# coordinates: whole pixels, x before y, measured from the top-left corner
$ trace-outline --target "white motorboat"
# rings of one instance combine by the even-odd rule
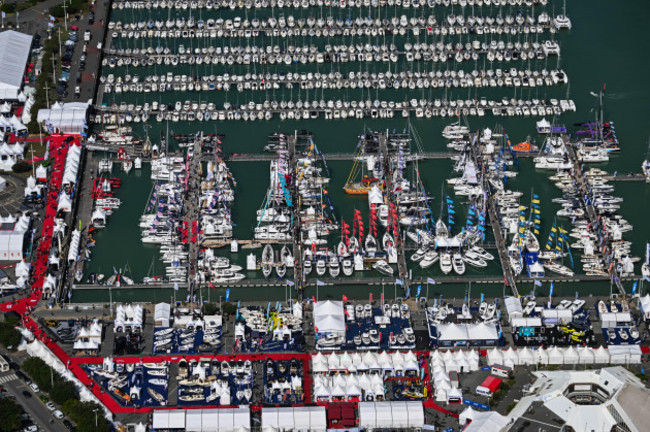
[[[470,251],[475,253],[481,258],[487,261],[489,260],[490,261],[495,259],[495,257],[490,253],[481,247],[474,245],[470,250]]]
[[[266,244],[262,252],[261,265],[262,272],[264,277],[268,278],[273,270],[273,266],[274,254],[271,244]]]
[[[418,262],[422,260],[425,256],[427,252],[427,251],[422,249],[418,249],[417,251],[412,254],[410,259],[414,262]]]
[[[342,261],[341,265],[343,273],[346,276],[350,276],[353,274],[354,270],[354,265],[351,259],[345,257]]]
[[[452,265],[454,270],[458,275],[462,275],[465,273],[466,269],[462,256],[460,253],[454,253],[452,259]]]
[[[283,262],[275,266],[275,270],[278,277],[282,279],[286,275],[287,267],[285,263]]]
[[[370,255],[372,255],[376,253],[378,249],[378,247],[376,239],[370,234],[366,237],[364,247],[366,253]]]
[[[439,254],[436,251],[432,250],[425,253],[423,258],[420,260],[419,264],[421,268],[425,269],[430,267],[437,262],[440,258]]]
[[[572,270],[565,266],[560,264],[553,261],[547,261],[543,263],[543,266],[550,271],[566,276],[573,276],[574,272]]]
[[[451,254],[450,254],[446,252],[440,255],[440,267],[441,271],[445,274],[449,274],[453,269],[453,266]]]
[[[330,275],[335,278],[336,276],[337,278],[340,273],[340,264],[337,256],[334,255],[329,258],[328,266]]]
[[[475,267],[482,268],[488,267],[487,266],[487,262],[476,254],[471,252],[472,251],[468,251],[463,257],[463,259],[466,263]]]
[[[374,269],[383,274],[389,276],[393,276],[394,272],[394,269],[384,260],[378,260],[378,261],[372,264],[373,270]]]
[[[327,269],[327,265],[325,259],[321,258],[319,258],[316,262],[316,272],[318,276],[322,276],[326,273]]]

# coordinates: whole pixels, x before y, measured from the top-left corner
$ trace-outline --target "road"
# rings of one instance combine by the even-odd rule
[[[5,373],[0,373],[0,385],[4,386],[8,393],[14,395],[18,404],[30,415],[33,423],[39,427],[39,430],[44,430],[50,432],[68,432],[66,428],[57,420],[53,416],[44,404],[39,400],[38,395],[33,393],[25,384],[21,379],[16,376],[15,372],[12,370]],[[32,394],[32,398],[27,398],[21,393],[26,390]],[[54,419],[53,423],[49,422]]]

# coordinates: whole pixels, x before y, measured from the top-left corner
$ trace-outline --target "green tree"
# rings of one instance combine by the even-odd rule
[[[21,426],[21,418],[22,410],[19,405],[10,399],[4,398],[0,398],[0,432],[9,432],[19,430]]]
[[[13,346],[15,350],[21,340],[21,336],[20,332],[16,329],[12,323],[8,322],[2,322],[0,325],[0,343],[5,347]]]
[[[52,388],[52,381],[60,379],[43,360],[37,357],[31,357],[23,362],[22,368],[40,388],[43,392],[49,392]]]
[[[57,384],[50,391],[51,400],[60,405],[62,405],[67,401],[71,399],[76,399],[77,393],[75,385],[70,381],[62,381],[58,382],[54,382]]]
[[[111,425],[103,416],[104,412],[100,405],[92,402],[81,402],[75,399],[69,399],[63,406],[63,412],[70,417],[70,419],[76,423],[78,432],[109,432],[111,429]],[[95,426],[95,421],[97,421],[97,426]]]

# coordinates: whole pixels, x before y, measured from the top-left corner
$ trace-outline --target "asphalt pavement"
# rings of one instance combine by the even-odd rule
[[[23,408],[25,412],[29,414],[33,423],[38,426],[39,430],[51,432],[68,432],[61,422],[55,418],[39,398],[40,393],[34,393],[21,379],[16,376],[15,371],[11,370],[10,372],[0,373],[0,385],[3,385],[7,392],[15,397],[17,403]],[[31,393],[33,397],[27,398],[22,394],[26,390]]]

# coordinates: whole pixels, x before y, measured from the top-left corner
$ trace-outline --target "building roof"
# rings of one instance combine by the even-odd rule
[[[31,48],[32,40],[32,36],[12,30],[8,30],[0,33],[0,99],[16,99],[19,91],[21,87],[26,65]]]
[[[609,367],[598,370],[584,371],[567,370],[535,372],[537,379],[531,388],[532,395],[524,397],[510,413],[512,417],[522,416],[532,404],[539,402],[567,425],[578,431],[609,431],[617,422],[614,411],[632,432],[648,430],[646,426],[650,421],[650,413],[646,408],[650,402],[650,392],[637,377],[622,367]],[[582,392],[589,391],[603,399],[599,404],[578,404],[569,398],[568,392]],[[597,390],[590,390],[590,386],[597,386]]]
[[[620,406],[624,408],[624,413],[620,413],[627,416],[632,424],[639,430],[644,430],[650,423],[650,412],[647,407],[650,406],[650,393],[644,388],[626,383],[622,389],[616,396],[616,400]]]

